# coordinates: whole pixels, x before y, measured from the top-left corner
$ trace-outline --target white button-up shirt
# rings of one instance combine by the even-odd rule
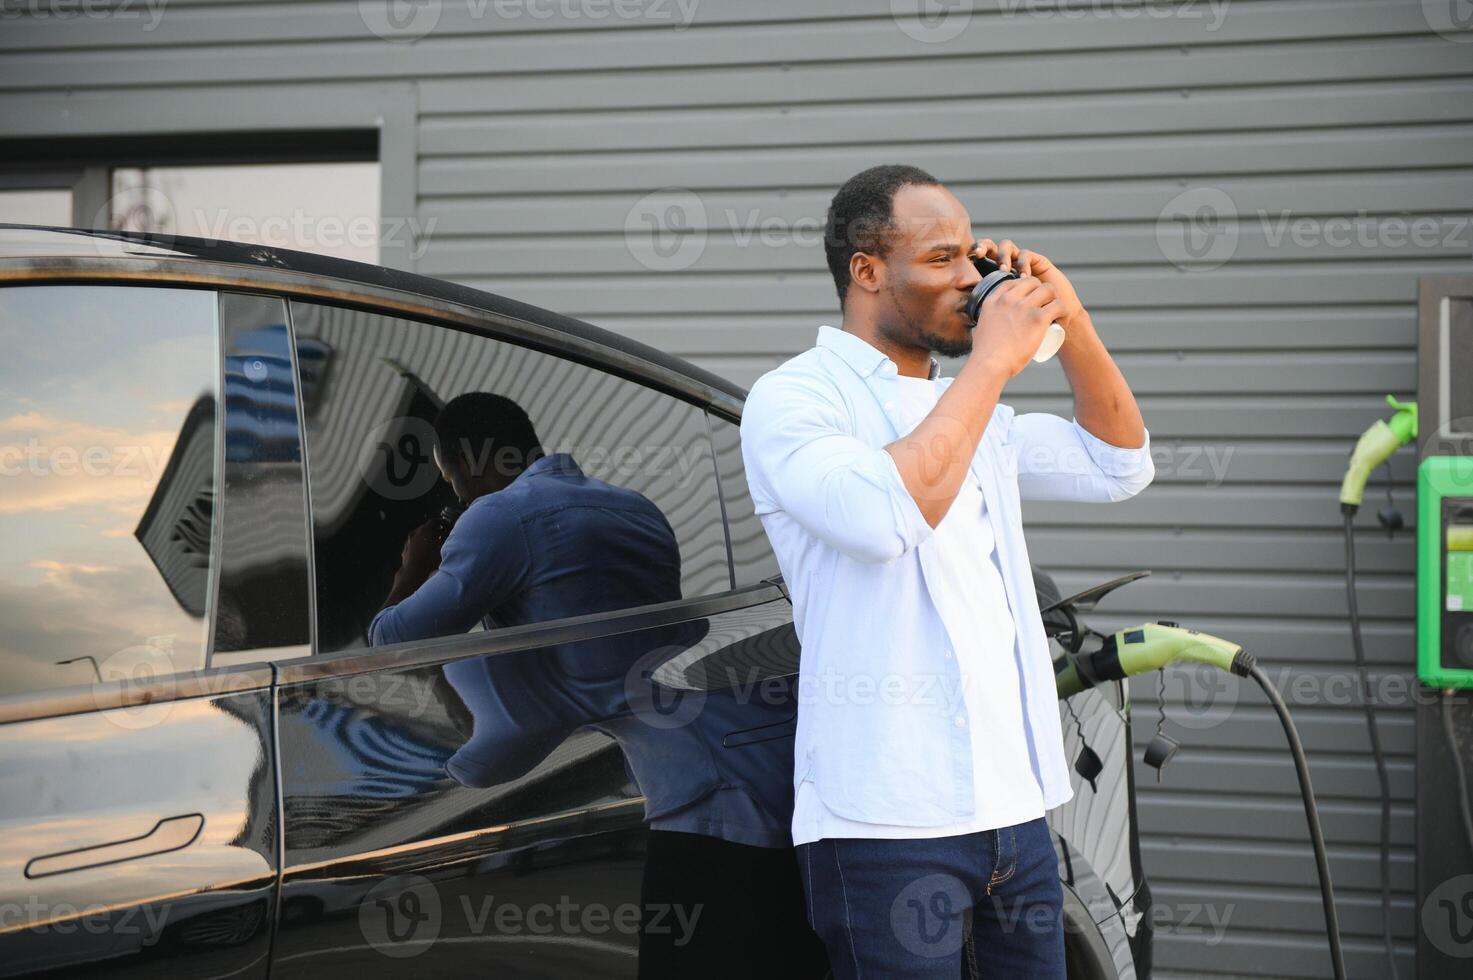
[[[979,648],[986,657],[1014,657],[1017,689],[988,695],[1019,698],[1030,770],[1048,809],[1073,796],[1064,754],[1052,664],[1038,606],[1022,528],[1020,498],[1087,501],[1119,501],[1140,492],[1154,476],[1148,445],[1128,450],[1100,441],[1076,422],[1046,413],[1017,414],[999,402],[970,465],[992,535],[1015,638],[1009,651],[974,635],[976,622],[947,595],[983,593],[981,567],[943,566],[939,545],[884,446],[915,427],[897,415],[895,362],[855,335],[823,325],[816,345],[759,378],[749,392],[741,425],[742,450],[751,494],[789,588],[801,649],[794,785],[810,780],[825,809],[847,820],[912,827],[943,827],[976,819],[977,781],[1007,809],[1007,794],[1016,792],[1016,757],[1003,767],[973,751],[973,733],[980,728],[979,744],[1017,744],[991,728],[1018,714],[972,717],[963,694],[967,671],[953,651]],[[939,378],[937,397],[954,379]]]

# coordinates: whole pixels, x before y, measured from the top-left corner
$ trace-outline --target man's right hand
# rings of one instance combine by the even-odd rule
[[[974,329],[971,359],[980,358],[990,362],[1005,372],[1006,379],[1014,377],[1026,367],[1041,344],[1050,323],[1065,315],[1064,305],[1057,299],[1054,288],[1031,275],[1001,283],[990,293],[980,309],[977,324]]]

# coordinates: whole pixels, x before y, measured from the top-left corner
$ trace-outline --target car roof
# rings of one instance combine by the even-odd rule
[[[747,392],[739,385],[676,356],[569,316],[456,283],[371,264],[270,246],[181,236],[0,223],[0,285],[22,282],[156,282],[225,288],[250,288],[379,309],[398,308],[421,318],[448,320],[475,327],[467,312],[534,326],[542,343],[566,341],[568,346],[600,349],[641,375],[641,381],[673,382],[681,394],[707,403],[729,415],[738,416]]]

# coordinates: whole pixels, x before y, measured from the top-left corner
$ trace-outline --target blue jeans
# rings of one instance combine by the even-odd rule
[[[970,977],[1025,978],[1062,978],[1066,977],[1061,890],[1056,856],[1046,819],[1042,817],[1016,825],[964,835],[916,839],[827,838],[795,847],[810,923],[826,946],[835,980],[890,980]],[[968,936],[964,915],[970,909],[972,930]]]

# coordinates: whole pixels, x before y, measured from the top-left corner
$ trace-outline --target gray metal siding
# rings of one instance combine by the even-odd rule
[[[152,31],[124,21],[29,19],[0,23],[0,134],[91,134],[208,127],[209,106],[230,105],[259,118],[328,125],[334,97],[359,121],[385,86],[411,89],[390,118],[412,118],[413,133],[393,132],[383,177],[433,229],[417,269],[571,313],[672,351],[744,384],[813,342],[818,323],[837,321],[832,287],[816,244],[763,244],[761,220],[818,222],[837,183],[870,163],[903,160],[931,169],[964,199],[980,231],[1042,250],[1070,274],[1140,400],[1157,454],[1157,483],[1136,499],[1114,506],[1028,505],[1029,546],[1066,592],[1138,567],[1156,575],[1107,599],[1100,627],[1168,617],[1243,642],[1282,684],[1309,752],[1329,845],[1353,976],[1380,976],[1376,783],[1363,722],[1351,697],[1327,704],[1350,662],[1336,488],[1353,437],[1383,409],[1382,394],[1414,392],[1416,279],[1470,270],[1468,232],[1423,246],[1274,242],[1276,216],[1433,219],[1454,230],[1473,197],[1473,48],[1435,34],[1419,1],[1243,0],[1162,10],[1075,3],[1069,17],[1026,0],[985,5],[953,40],[922,44],[897,27],[890,0],[852,0],[841,10],[814,2],[701,0],[687,29],[654,19],[500,19],[484,4],[445,0],[434,32],[413,42],[385,43],[366,31],[355,3],[175,2]],[[1212,727],[1167,727],[1184,745],[1158,786],[1153,770],[1137,764],[1144,858],[1157,903],[1157,975],[1327,976],[1329,970],[1312,862],[1289,757],[1271,711],[1254,690],[1233,687],[1234,711]],[[1361,602],[1374,681],[1413,675],[1413,542],[1409,533],[1387,542],[1367,508],[1360,522]],[[1185,271],[1169,263],[1158,238],[1162,213],[1181,192],[1207,187],[1227,193],[1241,219],[1232,261],[1211,271]],[[1393,789],[1393,923],[1410,976],[1413,927],[1412,715],[1405,696],[1379,714]],[[663,272],[644,265],[623,231],[643,196],[662,187],[698,194],[705,244],[689,267]],[[1004,394],[1018,410],[1070,411],[1063,374],[1054,364],[1027,369]],[[1154,726],[1155,677],[1132,684],[1140,745]],[[1411,523],[1411,456],[1396,457],[1396,495]],[[1229,922],[1215,941],[1200,905]]]

